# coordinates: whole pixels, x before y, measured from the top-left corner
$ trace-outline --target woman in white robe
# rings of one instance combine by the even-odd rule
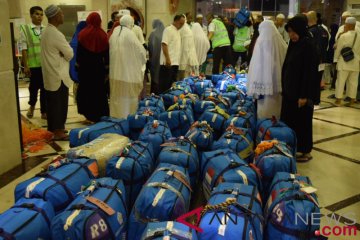
[[[287,50],[287,45],[278,31],[272,21],[266,20],[261,23],[259,27],[259,32],[260,34],[255,45],[251,62],[249,67],[247,87],[248,89],[247,93],[248,95],[258,99],[257,104],[257,110],[258,118],[270,118],[274,116],[278,119],[280,118],[281,104],[282,99],[281,94],[282,90],[281,83],[281,73]]]
[[[139,41],[133,31],[131,30],[134,25],[134,19],[130,16],[123,16],[120,20],[120,26],[115,28],[109,40],[110,48],[110,72],[109,76],[110,80],[110,116],[117,118],[125,118],[130,114],[134,114],[137,109],[139,95],[143,87],[143,79],[146,62],[146,52],[143,46]]]
[[[179,69],[181,71],[185,71],[185,77],[186,77],[192,74],[199,75],[199,65],[195,48],[195,45],[193,33],[190,28],[186,21],[185,22],[185,23],[181,29],[180,28],[181,42],[181,53]]]
[[[195,47],[196,52],[199,65],[200,66],[206,61],[207,55],[208,50],[209,52],[210,47],[210,43],[207,36],[206,35],[203,30],[202,26],[199,23],[195,22],[197,23],[193,23],[191,30],[192,30],[194,39]]]

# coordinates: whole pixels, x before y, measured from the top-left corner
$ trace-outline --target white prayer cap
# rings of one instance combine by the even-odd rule
[[[61,9],[57,6],[53,4],[49,5],[45,10],[45,16],[46,14],[47,18],[51,18],[55,16],[57,14],[58,14]]]
[[[343,11],[342,17],[351,16],[352,15],[351,12],[347,11],[345,11],[344,13]]]
[[[354,17],[347,17],[345,21],[346,24],[351,24],[355,25],[356,23],[356,18]]]
[[[197,13],[196,18],[203,18],[203,15],[202,14],[198,14]]]
[[[130,11],[127,9],[120,9],[122,10],[118,10],[117,18],[118,17],[125,16],[126,15],[130,15]]]
[[[276,18],[279,19],[285,19],[285,15],[281,13],[277,15]]]
[[[294,14],[290,13],[289,12],[288,18],[287,16],[288,20],[289,20],[294,17]]]

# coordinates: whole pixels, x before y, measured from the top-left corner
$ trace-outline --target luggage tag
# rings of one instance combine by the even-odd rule
[[[301,191],[305,193],[310,194],[314,193],[318,190],[317,189],[310,185],[305,183],[306,182],[299,182],[300,188]]]
[[[294,158],[294,156],[293,155],[286,152],[279,144],[275,143],[274,146],[282,153],[286,156],[290,158]]]
[[[191,192],[193,192],[191,187],[187,180],[184,178],[182,174],[175,170],[175,171],[172,172],[172,176],[173,176],[187,187],[190,191]]]
[[[89,196],[87,196],[86,199],[88,201],[91,203],[92,203],[98,207],[102,210],[108,215],[111,216],[116,213],[115,212],[114,209],[112,209],[109,205],[102,201],[96,198]]]

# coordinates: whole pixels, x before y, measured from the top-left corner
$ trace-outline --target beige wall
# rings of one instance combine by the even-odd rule
[[[26,22],[30,22],[30,18],[29,9],[33,6],[37,5],[42,7],[45,11],[45,8],[51,4],[62,5],[85,5],[86,10],[101,10],[103,18],[102,26],[105,30],[106,28],[109,17],[108,8],[108,0],[18,0],[16,1],[20,1],[20,9],[17,11],[22,13],[21,14],[20,18],[21,17],[25,18]],[[43,25],[47,25],[47,21],[46,17],[44,17]],[[12,12],[17,12],[15,11],[13,10]],[[13,16],[16,17],[20,17],[18,16]]]
[[[172,23],[174,15],[171,15],[169,11],[169,1],[167,0],[146,0],[146,16],[147,22],[146,26],[147,32],[147,37],[149,36],[152,30],[152,21],[155,19],[160,19],[164,24],[166,26],[170,25]],[[183,1],[179,1],[178,14],[183,13],[190,11],[194,16],[195,12],[195,1],[191,0],[181,0]]]
[[[9,170],[22,162],[21,155],[18,121],[18,114],[16,104],[16,92],[12,60],[9,15],[10,10],[7,0],[0,0],[0,33],[1,37],[0,48],[0,106],[1,113],[0,128],[0,174]],[[12,3],[14,1],[8,1]]]

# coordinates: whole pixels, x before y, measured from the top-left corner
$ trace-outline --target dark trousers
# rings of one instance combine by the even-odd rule
[[[69,91],[68,87],[65,86],[63,82],[61,82],[61,85],[59,89],[55,91],[46,91],[47,107],[47,116],[48,130],[51,131],[60,130],[65,129],[65,123],[67,118],[68,106],[68,101]]]
[[[235,67],[237,63],[238,58],[241,56],[241,64],[245,64],[243,63],[247,62],[247,52],[237,52],[233,51],[233,66]]]
[[[164,65],[161,65],[160,67],[159,80],[159,87],[160,93],[162,93],[170,88],[175,81],[176,81],[177,77],[178,70],[179,66],[174,66],[168,67]]]
[[[213,65],[212,74],[218,74],[223,71],[224,67],[227,65],[232,63],[231,51],[231,47],[229,46],[225,46],[221,47],[217,47],[214,49],[213,50]],[[223,60],[223,68],[221,71],[219,70],[220,66],[221,60]]]
[[[46,113],[46,108],[47,110],[46,103],[46,93],[44,87],[42,72],[41,67],[37,67],[39,68],[30,68],[31,74],[29,87],[29,91],[30,95],[28,104],[31,106],[35,106],[37,102],[38,91],[40,90],[40,109],[41,113]]]
[[[282,102],[281,117],[281,121],[285,122],[287,125],[295,131],[297,138],[297,151],[303,153],[310,153],[313,147],[313,137],[312,129],[313,109],[314,111],[313,105],[311,101],[306,105],[300,108],[298,106],[298,101],[290,99],[283,97]]]
[[[321,83],[322,77],[324,71],[319,71],[321,72],[317,72],[316,85],[313,86],[315,86],[313,90],[314,90],[314,103],[315,105],[319,105],[321,100],[321,85],[320,87]]]

